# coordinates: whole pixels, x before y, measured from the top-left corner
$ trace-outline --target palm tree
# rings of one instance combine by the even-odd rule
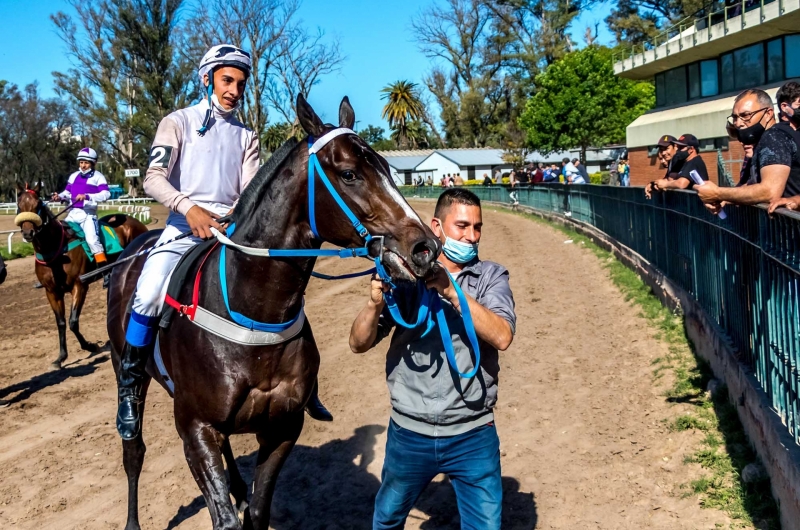
[[[380,91],[384,94],[381,98],[388,101],[383,109],[382,117],[388,121],[391,128],[396,131],[398,143],[403,148],[408,142],[408,121],[417,120],[424,114],[424,107],[419,98],[416,84],[408,81],[399,81],[385,87]]]
[[[426,148],[430,147],[428,136],[428,130],[425,124],[418,120],[411,120],[406,122],[405,126],[404,137],[399,128],[393,129],[390,137],[399,147],[404,141],[406,146],[410,147],[413,149]]]

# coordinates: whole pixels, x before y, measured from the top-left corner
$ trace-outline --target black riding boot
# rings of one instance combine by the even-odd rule
[[[123,440],[133,440],[141,431],[142,416],[141,406],[142,402],[142,387],[146,374],[145,370],[148,359],[154,347],[150,346],[140,348],[133,346],[126,342],[120,361],[118,384],[118,411],[116,421],[116,427]]]
[[[333,421],[333,416],[327,409],[320,400],[318,394],[318,384],[315,383],[314,388],[305,408],[310,417],[318,421],[330,422]]]

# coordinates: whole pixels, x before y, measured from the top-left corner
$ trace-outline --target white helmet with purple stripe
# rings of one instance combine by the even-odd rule
[[[98,156],[97,153],[94,149],[87,147],[83,147],[79,152],[77,156],[77,161],[84,160],[89,161],[96,164]]]

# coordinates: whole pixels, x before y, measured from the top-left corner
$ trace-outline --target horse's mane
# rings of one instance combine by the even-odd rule
[[[298,143],[297,138],[291,137],[284,142],[258,171],[252,180],[242,193],[234,211],[234,220],[238,221],[242,220],[243,216],[253,212],[261,201],[268,184],[277,173],[278,168],[284,163]]]

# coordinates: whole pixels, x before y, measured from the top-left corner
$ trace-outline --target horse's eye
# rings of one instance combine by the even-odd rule
[[[356,175],[354,171],[350,170],[346,170],[341,173],[341,175],[342,179],[346,182],[352,182],[356,180]]]

